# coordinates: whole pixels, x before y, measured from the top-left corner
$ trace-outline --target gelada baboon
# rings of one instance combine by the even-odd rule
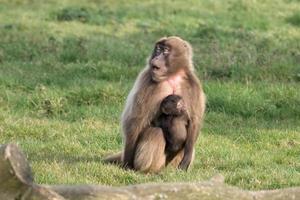
[[[205,96],[201,86],[200,82],[195,74],[192,59],[192,49],[189,43],[178,37],[173,36],[171,37],[165,37],[156,42],[154,50],[144,70],[140,73],[135,82],[133,87],[128,96],[121,120],[122,129],[124,136],[124,148],[123,152],[108,157],[104,161],[112,163],[120,163],[127,168],[145,172],[157,172],[169,163],[177,167],[181,169],[187,170],[194,159],[194,148],[200,129],[205,108]],[[158,127],[154,127],[151,122],[153,121],[159,112],[161,101],[170,94],[175,94],[181,96],[184,100],[189,117],[187,128],[187,135],[184,149],[177,153],[170,162],[167,161],[167,152],[165,152],[166,142],[162,129]]]
[[[173,156],[174,156],[184,147],[187,136],[187,127],[189,118],[186,110],[184,101],[180,96],[176,95],[170,95],[163,99],[160,106],[160,114],[158,118],[153,121],[153,125],[162,129],[166,141],[166,145],[165,149],[167,156],[167,161],[172,160]]]

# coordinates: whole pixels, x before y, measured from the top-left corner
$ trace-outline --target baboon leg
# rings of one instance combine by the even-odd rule
[[[177,168],[179,164],[183,158],[184,152],[183,148],[182,150],[181,150],[177,153],[168,154],[167,157],[166,165],[171,165],[173,167]]]
[[[140,136],[136,149],[134,162],[134,166],[135,170],[145,172],[158,172],[161,168],[165,166],[166,161],[165,148],[166,144],[164,136],[162,131],[161,128],[154,127],[150,127]]]
[[[118,152],[118,153],[111,155],[107,156],[103,161],[103,162],[108,163],[120,165],[122,164],[122,156],[123,152]]]
[[[168,155],[167,158],[167,165],[170,165],[177,168],[182,160],[184,155],[184,149],[180,150],[176,155]],[[193,151],[192,161],[193,163],[195,152],[195,151]]]

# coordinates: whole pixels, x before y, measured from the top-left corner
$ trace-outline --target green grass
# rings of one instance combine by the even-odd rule
[[[295,0],[240,1],[236,0],[216,1],[209,0],[195,1],[136,1],[105,1],[54,0],[50,1],[28,0],[1,0],[0,8],[0,143],[17,142],[27,154],[35,173],[36,181],[44,184],[81,183],[115,185],[123,185],[148,182],[197,181],[205,180],[217,173],[225,175],[226,183],[247,189],[273,189],[300,185],[300,31],[299,22],[300,2]],[[119,121],[126,97],[139,71],[143,68],[156,40],[165,35],[178,35],[191,42],[194,48],[194,62],[199,76],[203,82],[208,101],[204,127],[196,147],[196,159],[193,167],[188,173],[168,168],[156,175],[146,175],[103,164],[101,160],[105,155],[120,150],[122,146]]]

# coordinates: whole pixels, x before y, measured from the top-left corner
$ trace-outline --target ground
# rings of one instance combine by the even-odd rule
[[[72,0],[1,0],[0,8],[0,143],[17,142],[27,154],[35,173],[36,181],[43,184],[82,183],[113,185],[124,185],[148,182],[175,182],[186,181],[195,182],[207,179],[217,173],[224,174],[226,183],[246,189],[270,189],[300,186],[300,9],[300,0],[242,0],[160,1],[156,0],[146,1],[131,0],[127,1],[91,0],[86,1]],[[203,129],[196,146],[196,157],[193,168],[187,172],[179,171],[169,168],[156,175],[145,175],[102,163],[101,159],[106,155],[120,150],[122,146],[119,121],[126,97],[139,71],[145,66],[147,57],[151,52],[155,41],[161,36],[177,35],[189,41],[194,46],[194,63],[199,77],[202,81],[207,98],[207,110]]]

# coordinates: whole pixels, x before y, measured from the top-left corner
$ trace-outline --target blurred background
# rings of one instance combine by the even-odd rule
[[[198,181],[206,179],[217,173],[225,175],[227,183],[248,189],[269,189],[300,185],[300,8],[300,0],[188,0],[184,1],[92,0],[83,1],[77,0],[0,0],[0,143],[17,142],[27,154],[39,183],[93,183],[111,185],[122,185],[147,182]],[[122,146],[119,121],[126,97],[139,71],[144,67],[157,39],[172,35],[177,35],[190,42],[194,49],[194,63],[199,77],[202,81],[208,99],[205,123],[202,133],[197,143],[196,158],[193,169],[186,173],[172,169],[167,169],[159,175],[145,175],[102,164],[101,160],[104,155],[120,150]]]

